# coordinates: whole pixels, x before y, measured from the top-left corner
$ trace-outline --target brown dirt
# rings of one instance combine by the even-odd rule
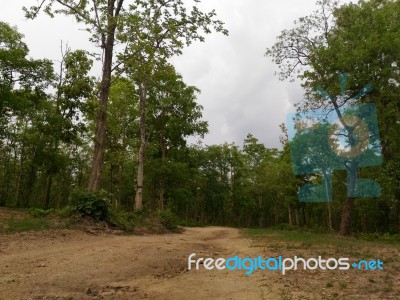
[[[259,298],[262,293],[256,278],[239,273],[225,271],[187,271],[187,256],[193,252],[203,256],[224,257],[231,255],[244,255],[249,248],[250,241],[242,237],[237,229],[215,227],[186,229],[182,234],[172,234],[141,236],[91,235],[86,232],[71,230],[56,230],[8,234],[0,236],[1,249],[0,254],[0,299],[140,299],[144,298],[155,299],[196,299],[213,298],[230,299]]]
[[[96,235],[78,230],[55,230],[26,232],[0,235],[0,300],[27,299],[72,299],[239,299],[395,299],[394,293],[382,294],[380,290],[368,292],[362,285],[369,286],[373,283],[367,281],[368,276],[374,277],[379,287],[379,275],[374,271],[360,278],[356,285],[354,281],[360,273],[354,271],[325,273],[321,271],[304,271],[292,272],[284,276],[278,271],[257,271],[248,277],[243,271],[187,270],[187,256],[194,252],[203,257],[228,257],[238,255],[242,257],[270,256],[283,255],[301,255],[283,248],[276,252],[267,247],[258,245],[259,241],[244,237],[238,229],[219,227],[206,228],[187,228],[180,234],[148,235],[139,236],[113,235],[108,234]],[[397,289],[400,279],[397,275],[393,277],[392,282],[393,289]],[[329,281],[333,282],[334,286],[330,287]],[[302,255],[308,255],[303,250]],[[347,298],[343,296],[353,294]]]

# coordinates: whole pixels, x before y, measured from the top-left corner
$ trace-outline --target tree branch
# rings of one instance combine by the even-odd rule
[[[99,27],[97,23],[83,14],[75,7],[64,2],[60,0],[56,0],[59,4],[65,7],[66,7],[72,12],[77,15],[88,23],[91,24],[100,32],[102,31],[101,27]]]

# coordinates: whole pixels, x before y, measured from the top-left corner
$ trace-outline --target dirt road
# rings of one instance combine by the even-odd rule
[[[263,279],[260,274],[246,275],[241,271],[225,271],[187,270],[187,259],[189,254],[194,252],[205,257],[227,257],[231,255],[239,255],[243,256],[259,254],[251,246],[251,241],[242,236],[237,229],[215,227],[206,228],[189,228],[180,234],[175,234],[140,236],[93,235],[80,231],[67,230],[17,233],[0,236],[0,299],[142,299],[208,299],[275,299],[280,298],[275,290],[262,285]]]
[[[237,229],[217,227],[188,228],[180,234],[149,235],[145,236],[129,235],[96,234],[75,230],[58,230],[38,231],[9,234],[0,234],[0,300],[30,299],[34,300],[121,299],[304,299],[400,299],[400,252],[397,248],[367,245],[364,250],[358,242],[356,248],[330,248],[325,245],[305,246],[300,243],[281,243],[273,241],[273,234],[261,240],[247,238]],[[256,271],[249,276],[245,274],[245,270],[205,270],[203,264],[201,270],[187,270],[188,255],[195,252],[198,257],[227,258],[232,256],[247,257],[255,257],[259,255],[265,258],[281,255],[288,257],[314,257],[318,255],[337,257],[370,257],[381,258],[385,263],[385,271],[362,271],[352,270],[344,271],[298,270],[282,275],[280,271]]]

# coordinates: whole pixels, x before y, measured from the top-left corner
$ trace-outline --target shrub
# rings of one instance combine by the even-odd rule
[[[110,211],[109,216],[109,223],[119,229],[129,231],[133,229],[135,227],[137,219],[138,219],[138,215],[132,212],[123,211],[117,210],[119,211]]]
[[[279,230],[289,231],[293,231],[298,229],[298,227],[296,227],[296,226],[285,223],[281,223],[274,227]]]
[[[60,210],[58,210],[55,212],[57,216],[61,217],[62,218],[67,218],[71,217],[74,213],[71,209],[71,207],[67,206]]]
[[[109,216],[110,208],[109,202],[104,192],[92,192],[78,191],[73,193],[70,199],[69,203],[69,207],[72,212],[76,212],[84,215],[89,216],[96,220],[108,220]]]
[[[52,209],[46,210],[38,208],[33,208],[29,210],[29,213],[35,218],[43,218],[47,216],[53,212],[54,210]]]
[[[158,215],[159,218],[161,223],[166,229],[171,230],[176,230],[178,225],[178,220],[174,213],[167,209],[167,210],[158,211],[157,215]]]

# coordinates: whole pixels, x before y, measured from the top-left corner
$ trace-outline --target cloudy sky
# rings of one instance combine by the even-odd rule
[[[295,19],[309,14],[315,10],[315,0],[203,0],[201,6],[205,10],[215,9],[219,17],[225,24],[230,33],[228,37],[214,33],[207,36],[205,43],[196,43],[184,50],[183,55],[172,60],[187,84],[194,85],[202,90],[197,101],[204,107],[203,118],[209,122],[209,133],[203,142],[208,145],[234,142],[241,146],[247,134],[251,133],[268,147],[279,147],[280,123],[284,122],[286,113],[294,110],[292,104],[302,99],[302,90],[298,83],[281,82],[273,75],[277,68],[268,58],[264,57],[265,49],[273,44],[276,36],[285,28],[291,28]],[[94,50],[83,27],[76,24],[72,18],[57,16],[53,19],[43,15],[34,20],[25,20],[21,7],[36,4],[36,0],[1,0],[0,20],[17,27],[25,36],[25,41],[29,46],[31,56],[37,58],[49,58],[56,62],[61,58],[60,41],[67,42],[72,49],[83,49]]]

